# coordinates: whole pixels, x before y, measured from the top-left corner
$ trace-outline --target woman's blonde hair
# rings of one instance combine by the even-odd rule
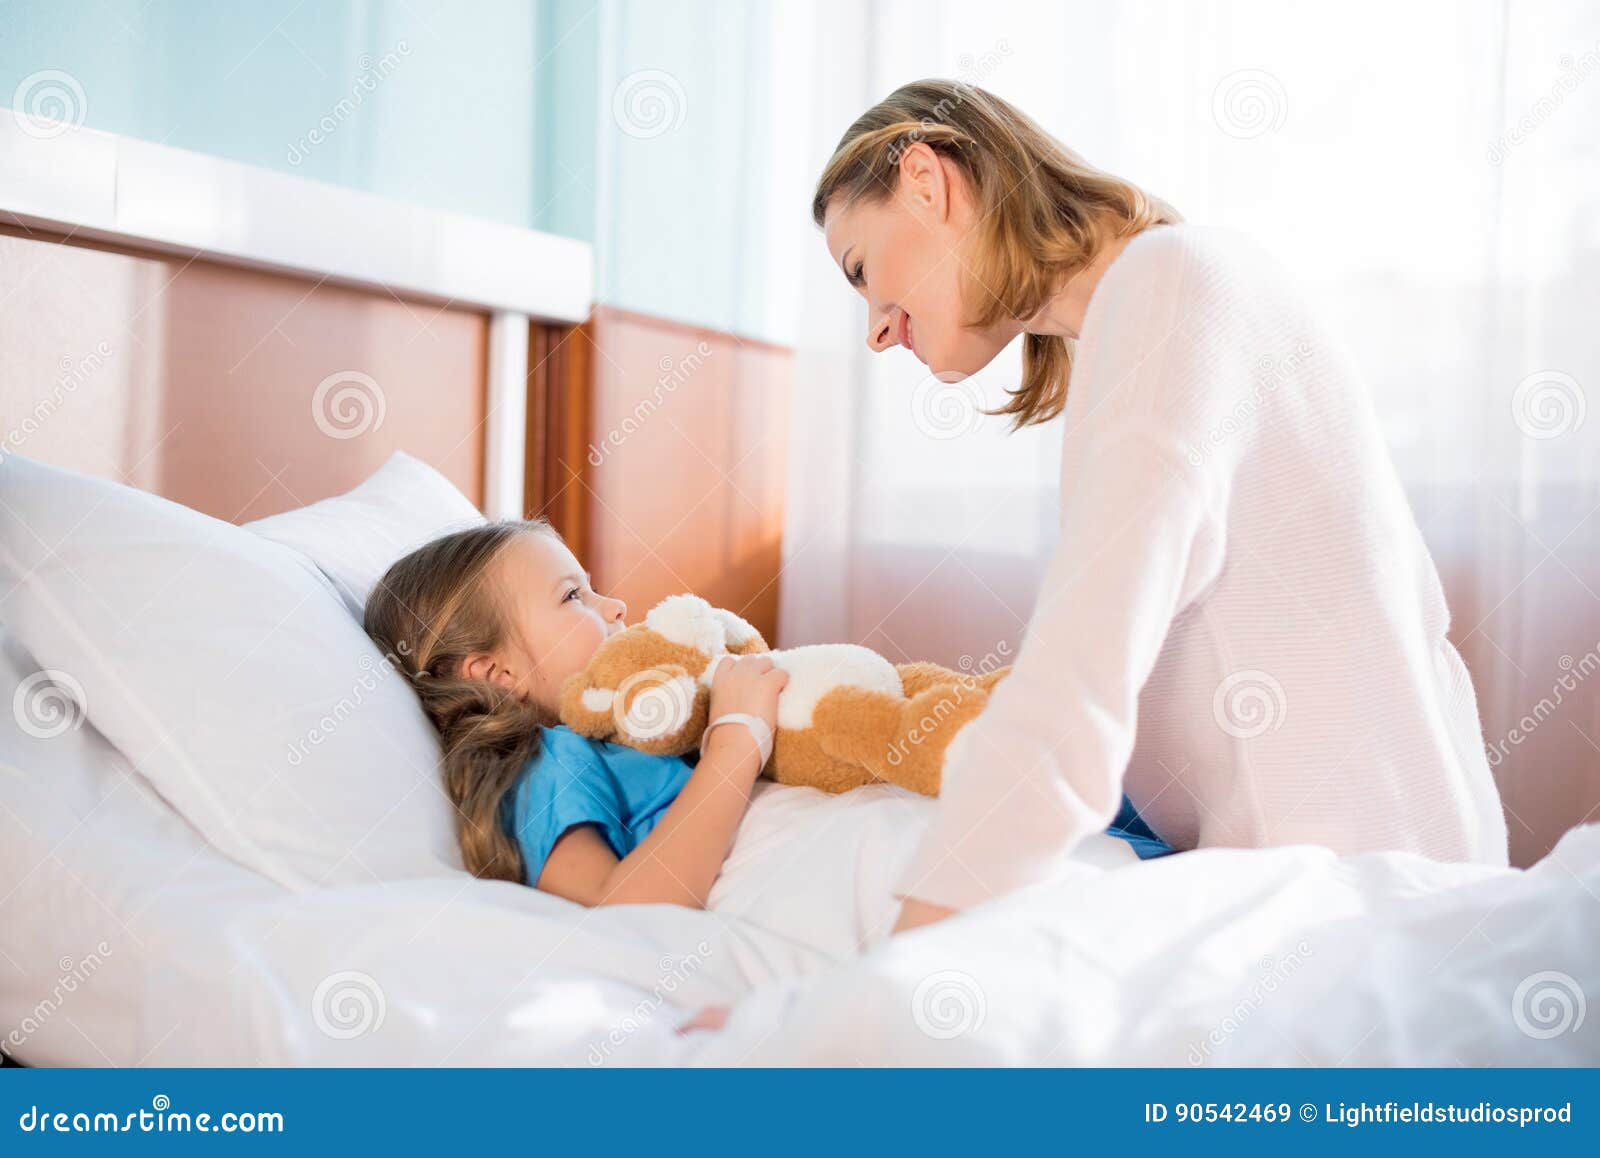
[[[906,150],[919,141],[957,165],[973,192],[979,222],[962,301],[972,327],[989,327],[1004,318],[1028,320],[1110,241],[1182,219],[1172,208],[1126,181],[1092,167],[1011,104],[982,89],[955,81],[934,78],[904,85],[858,118],[843,136],[818,181],[811,208],[818,227],[837,198],[845,205],[888,199],[899,185],[898,163]],[[1075,344],[1065,337],[1029,334],[1025,338],[1023,380],[1003,407],[986,413],[1014,415],[1012,430],[1051,419],[1062,412]]]
[[[388,570],[365,605],[364,629],[419,694],[425,713],[441,735],[446,789],[457,811],[457,834],[467,869],[480,878],[523,882],[525,868],[518,843],[502,828],[500,808],[523,768],[540,749],[541,727],[558,723],[539,706],[493,684],[460,676],[462,660],[473,654],[493,650],[505,641],[509,628],[489,576],[492,563],[514,538],[523,534],[560,535],[544,520],[493,522],[443,536],[406,555]]]

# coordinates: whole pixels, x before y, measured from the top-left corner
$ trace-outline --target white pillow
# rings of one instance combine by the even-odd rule
[[[79,712],[61,684],[53,683],[0,625],[0,882],[0,950],[8,963],[0,972],[0,1050],[31,1066],[163,1064],[157,1048],[184,1011],[199,1008],[186,971],[198,962],[157,923],[164,909],[191,915],[209,903],[214,913],[221,902],[236,912],[247,898],[274,905],[285,895],[275,884],[221,856],[166,804]],[[234,993],[244,992],[244,975],[231,980]],[[220,1034],[223,1028],[203,1018],[207,1033]],[[161,1002],[177,988],[184,1002]],[[205,935],[196,916],[194,933]]]
[[[291,888],[447,874],[461,869],[451,806],[441,785],[438,739],[414,694],[369,640],[309,561],[284,546],[166,500],[107,481],[8,455],[0,468],[0,614],[41,667],[62,671],[81,689],[88,718],[210,842],[233,858]]]
[[[304,554],[327,576],[357,620],[362,620],[366,599],[392,563],[422,544],[446,532],[485,522],[484,516],[451,482],[431,466],[399,450],[379,470],[350,492],[294,510],[246,523],[244,528]]]

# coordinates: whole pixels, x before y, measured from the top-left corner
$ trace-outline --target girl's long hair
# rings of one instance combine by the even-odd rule
[[[962,300],[971,327],[987,327],[1007,317],[1020,321],[1030,318],[1110,241],[1182,219],[1171,207],[1127,181],[1094,168],[1012,105],[980,88],[952,80],[930,79],[904,85],[858,118],[845,133],[819,179],[811,208],[819,227],[836,197],[845,205],[889,199],[899,185],[898,163],[906,149],[920,141],[958,166],[974,194],[979,219]],[[985,413],[1013,415],[1012,430],[1051,419],[1063,410],[1075,342],[1062,336],[1028,334],[1024,339],[1022,383],[1002,408]]]
[[[446,790],[457,811],[457,834],[467,869],[478,877],[523,883],[525,870],[519,846],[499,822],[502,803],[528,761],[540,751],[541,727],[558,723],[537,705],[489,682],[462,678],[459,673],[465,657],[497,648],[506,638],[507,626],[490,579],[490,568],[497,556],[518,534],[558,534],[545,520],[491,522],[437,538],[402,558],[388,570],[365,605],[364,629],[416,690],[425,712],[441,736]]]

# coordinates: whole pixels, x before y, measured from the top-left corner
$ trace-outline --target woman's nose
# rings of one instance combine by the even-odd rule
[[[897,311],[890,309],[869,326],[867,342],[870,348],[875,352],[881,352],[898,344]]]

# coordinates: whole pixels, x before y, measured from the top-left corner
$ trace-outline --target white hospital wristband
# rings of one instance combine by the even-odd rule
[[[726,713],[709,722],[701,737],[700,750],[703,754],[707,740],[713,729],[722,724],[735,723],[744,725],[758,744],[760,756],[760,768],[764,769],[771,755],[774,742],[772,730],[765,720],[758,716],[746,713]]]

